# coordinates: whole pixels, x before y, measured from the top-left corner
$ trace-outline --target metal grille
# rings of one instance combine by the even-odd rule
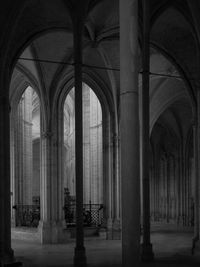
[[[83,218],[84,226],[94,226],[98,227],[102,225],[103,221],[103,205],[101,204],[83,204]],[[64,206],[65,218],[66,223],[67,227],[72,226],[76,224],[76,206],[73,202],[73,204]]]
[[[37,227],[39,223],[40,217],[40,206],[38,205],[15,205],[13,208],[16,210],[15,213],[16,226],[31,227]],[[84,204],[83,207],[83,216],[84,226],[93,226],[98,227],[102,225],[103,223],[103,205],[101,204]],[[67,227],[72,226],[76,224],[76,206],[74,202],[73,204],[64,206],[65,219]]]
[[[38,205],[16,205],[12,207],[16,210],[15,214],[16,222],[16,226],[36,227],[38,226],[40,218],[40,206]]]

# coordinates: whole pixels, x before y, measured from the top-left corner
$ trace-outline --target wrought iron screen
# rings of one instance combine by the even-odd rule
[[[40,206],[38,205],[16,205],[12,207],[16,210],[15,216],[16,224],[16,226],[34,227],[37,227],[39,223],[40,217]]]
[[[102,225],[103,221],[103,205],[101,204],[83,204],[83,216],[84,226],[92,226],[99,227]],[[69,205],[65,205],[64,208],[65,217],[66,225],[68,228],[70,226],[74,226],[76,223],[76,206],[74,202],[73,204]]]

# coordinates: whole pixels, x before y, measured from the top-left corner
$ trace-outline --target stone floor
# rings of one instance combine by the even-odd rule
[[[176,229],[169,229],[169,227],[160,229],[159,227],[153,229],[151,237],[155,256],[155,261],[152,263],[141,263],[142,267],[150,266],[163,267],[171,267],[180,266],[185,267],[196,266],[200,266],[200,252],[191,256],[192,238],[193,235],[191,231]],[[53,267],[69,267],[73,266],[73,262],[74,248],[75,244],[73,240],[67,244],[55,245],[42,245],[32,241],[12,240],[13,244],[12,245],[17,259],[23,262],[23,266],[28,267]],[[121,267],[121,241],[104,240],[95,238],[87,238],[85,242],[88,266],[91,267]]]

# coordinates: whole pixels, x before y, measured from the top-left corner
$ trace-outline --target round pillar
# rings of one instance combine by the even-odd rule
[[[141,123],[142,127],[141,132],[142,130],[142,138],[141,142],[142,148],[141,153],[142,151],[141,159],[142,157],[142,169],[141,174],[142,172],[143,190],[143,232],[142,255],[142,259],[146,261],[153,260],[154,256],[152,250],[152,245],[150,242],[150,187],[149,174],[150,170],[149,161],[150,154],[149,125],[149,82],[150,54],[149,39],[150,31],[149,8],[149,0],[143,0],[143,39],[142,62],[143,69],[142,78],[142,108],[141,112],[142,116],[142,121]]]
[[[138,55],[138,0],[120,0],[120,103],[120,129],[121,151],[121,178],[122,200],[122,263],[123,267],[139,266],[140,256],[140,192],[139,147],[139,128],[138,89],[138,68],[139,64]]]

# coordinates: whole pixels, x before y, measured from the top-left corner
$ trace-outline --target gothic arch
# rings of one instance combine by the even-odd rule
[[[91,88],[98,98],[101,105],[102,111],[103,133],[102,131],[103,145],[103,175],[104,191],[103,195],[104,199],[104,204],[106,207],[106,212],[105,217],[107,218],[107,222],[112,219],[113,215],[120,212],[113,209],[119,209],[119,204],[114,203],[117,199],[116,195],[115,188],[119,186],[118,174],[116,163],[117,161],[115,151],[117,149],[114,144],[116,132],[114,116],[113,104],[111,96],[104,93],[108,91],[104,85],[96,79],[92,79],[88,73],[84,72],[83,75],[83,82],[87,84]],[[63,111],[64,103],[69,92],[73,88],[74,82],[73,77],[71,76],[62,80],[56,94],[56,98],[54,100],[52,124],[56,130],[55,137],[58,141],[58,146],[56,150],[54,161],[58,171],[58,182],[59,200],[60,203],[58,208],[60,216],[62,217],[62,205],[63,201],[62,192],[63,188],[62,185],[63,155],[62,156],[63,124]]]

